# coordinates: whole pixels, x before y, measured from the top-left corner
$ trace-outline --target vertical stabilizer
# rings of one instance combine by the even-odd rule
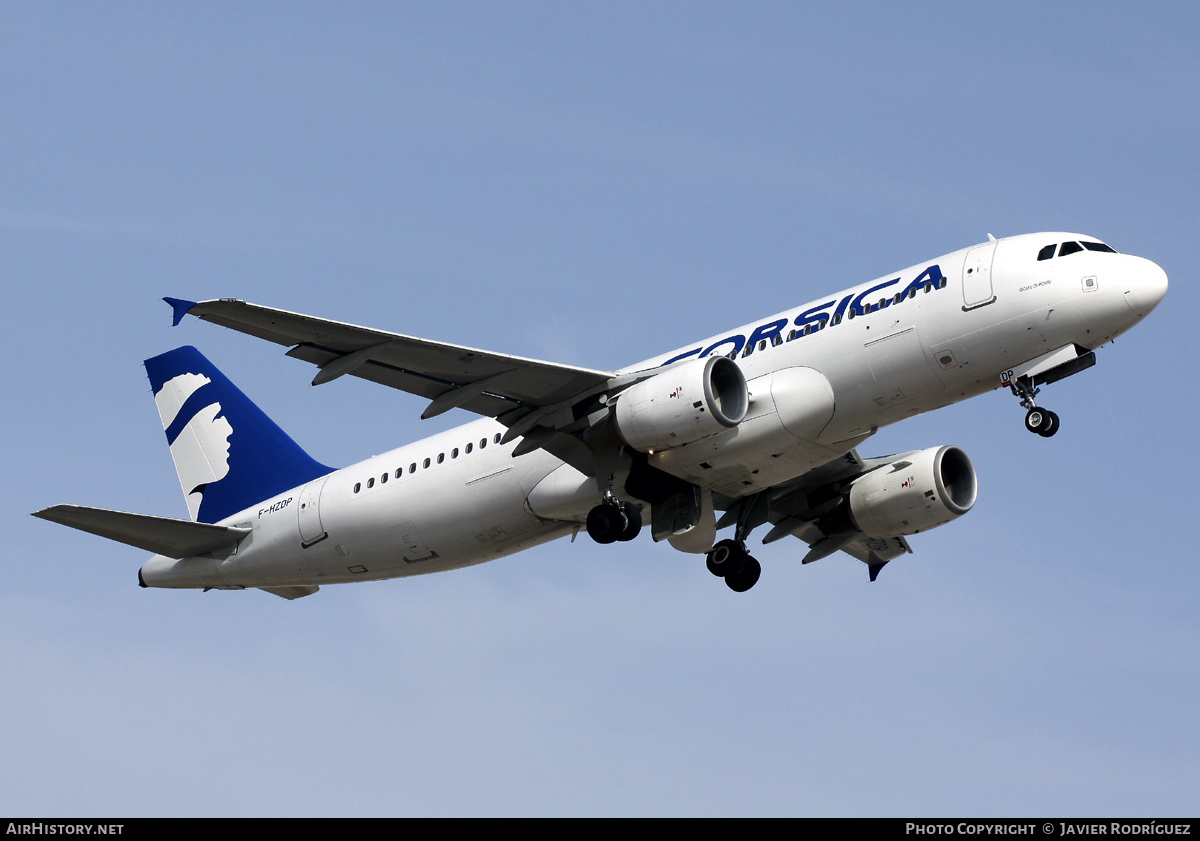
[[[314,460],[196,349],[187,345],[145,361],[147,374],[192,520],[213,524],[258,502],[333,471]]]

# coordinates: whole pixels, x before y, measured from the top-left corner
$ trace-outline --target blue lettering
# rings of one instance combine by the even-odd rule
[[[854,316],[860,316],[872,310],[873,304],[867,304],[864,306],[863,302],[866,297],[878,291],[898,283],[901,278],[896,278],[870,288],[860,293],[855,297],[850,309]],[[891,299],[887,299],[876,309],[883,309],[891,303]]]
[[[880,283],[857,294],[852,293],[842,298],[833,311],[829,312],[836,299],[809,308],[797,315],[793,322],[796,330],[789,334],[789,340],[841,323],[843,317],[858,317],[900,303],[920,290],[934,291],[945,287],[947,282],[938,264],[932,264],[898,293],[880,299],[879,303],[865,302],[867,298],[900,282],[899,277]],[[748,339],[740,334],[725,337],[704,349],[695,348],[675,356],[662,364],[668,365],[690,357],[704,358],[718,351],[720,355],[736,357],[746,348],[752,348],[764,340],[773,340],[780,335],[788,325],[787,319],[780,319],[755,327]]]
[[[668,365],[699,353],[702,348],[698,347],[694,349],[678,355],[664,362],[663,365]]]
[[[766,339],[771,339],[779,335],[788,323],[787,319],[782,319],[757,327],[753,332],[747,342],[748,346],[755,346],[760,341]]]
[[[914,280],[907,285],[900,294],[900,300],[913,295],[923,287],[933,290],[942,288],[945,284],[945,279],[938,265],[934,264],[928,268]]]
[[[853,296],[846,296],[839,304],[833,315],[832,322],[833,325],[839,324],[848,304]]]
[[[740,334],[725,338],[717,342],[710,346],[700,354],[701,358],[709,356],[714,350],[727,344],[733,344],[733,348],[718,355],[739,354],[745,343],[745,338]]]
[[[797,316],[794,322],[799,331],[799,335],[804,335],[807,327],[813,324],[813,330],[823,329],[830,318],[829,313],[822,311],[836,303],[836,299],[808,309]]]

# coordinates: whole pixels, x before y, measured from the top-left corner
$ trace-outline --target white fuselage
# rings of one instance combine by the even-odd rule
[[[957,251],[678,349],[624,370],[639,371],[712,354],[733,355],[746,377],[753,403],[739,426],[687,446],[651,453],[652,465],[715,492],[736,498],[788,481],[849,451],[880,427],[998,388],[1006,371],[1066,345],[1094,350],[1135,324],[1151,310],[1166,290],[1166,274],[1151,261],[1129,255],[1088,251],[1039,262],[1038,251],[1047,244],[1090,237],[1049,233],[1014,237]],[[491,560],[572,532],[600,497],[595,482],[541,449],[513,458],[516,442],[498,443],[505,427],[485,418],[341,469],[223,520],[222,524],[251,527],[253,532],[228,557],[154,558],[141,569],[145,585],[161,587],[238,587],[309,585],[390,578],[449,569]]]

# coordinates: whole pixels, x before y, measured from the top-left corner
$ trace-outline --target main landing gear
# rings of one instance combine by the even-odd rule
[[[761,567],[758,561],[750,555],[746,547],[746,541],[754,527],[768,519],[769,493],[760,493],[745,498],[740,502],[733,539],[725,539],[717,542],[707,554],[706,566],[713,575],[723,578],[730,589],[736,592],[746,592],[757,583],[761,574]]]
[[[1034,398],[1040,390],[1027,378],[1021,377],[1016,379],[1009,384],[1013,394],[1021,398],[1021,405],[1028,410],[1025,419],[1025,425],[1026,429],[1043,437],[1051,437],[1058,431],[1060,424],[1059,418],[1056,413],[1046,409],[1037,407]]]
[[[728,587],[735,592],[744,592],[756,585],[761,573],[761,565],[748,552],[743,541],[725,539],[717,543],[707,554],[706,566],[713,575],[724,578]]]
[[[636,538],[642,527],[641,511],[631,503],[619,501],[614,497],[606,496],[604,500],[589,512],[586,523],[587,532],[597,543],[608,544],[618,541],[630,541]]]

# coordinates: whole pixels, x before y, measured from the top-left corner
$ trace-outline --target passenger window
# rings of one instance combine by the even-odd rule
[[[1059,253],[1059,257],[1068,255],[1082,251],[1083,247],[1076,242],[1067,242],[1062,244]]]
[[[367,484],[367,488],[369,489],[373,487],[375,482],[374,478],[373,477],[368,480]]]
[[[380,483],[382,484],[387,482],[389,478],[389,474],[387,473],[383,473],[380,479]]]
[[[398,467],[395,472],[395,478],[400,479],[403,473],[403,467]],[[412,466],[415,468],[415,465]]]
[[[469,454],[471,453],[473,448],[473,444],[472,443],[468,443],[465,447],[465,451],[464,449],[465,454]]]
[[[439,453],[437,457],[437,461],[438,465],[443,463],[445,458],[445,454],[443,453]]]
[[[422,465],[424,469],[428,469],[430,467],[431,461],[428,457],[423,461],[423,465]]]
[[[361,483],[355,483],[353,490],[354,493],[359,493],[361,489]]]
[[[459,449],[457,448],[453,448],[451,452],[451,456],[452,460],[457,458],[459,453]]]
[[[745,358],[749,356],[753,353],[755,349],[755,345],[748,345],[742,353],[742,357]]]
[[[481,450],[482,449],[486,447],[487,443],[487,439],[485,438],[479,442],[479,446]]]
[[[1048,260],[1054,257],[1055,251],[1057,244],[1053,244],[1043,247],[1038,253],[1037,260],[1040,261]]]
[[[417,464],[415,462],[410,464],[408,472],[411,474],[415,473],[415,472],[417,468]]]
[[[501,440],[501,436],[502,437],[500,433],[496,433],[494,437],[494,443],[499,444]]]

